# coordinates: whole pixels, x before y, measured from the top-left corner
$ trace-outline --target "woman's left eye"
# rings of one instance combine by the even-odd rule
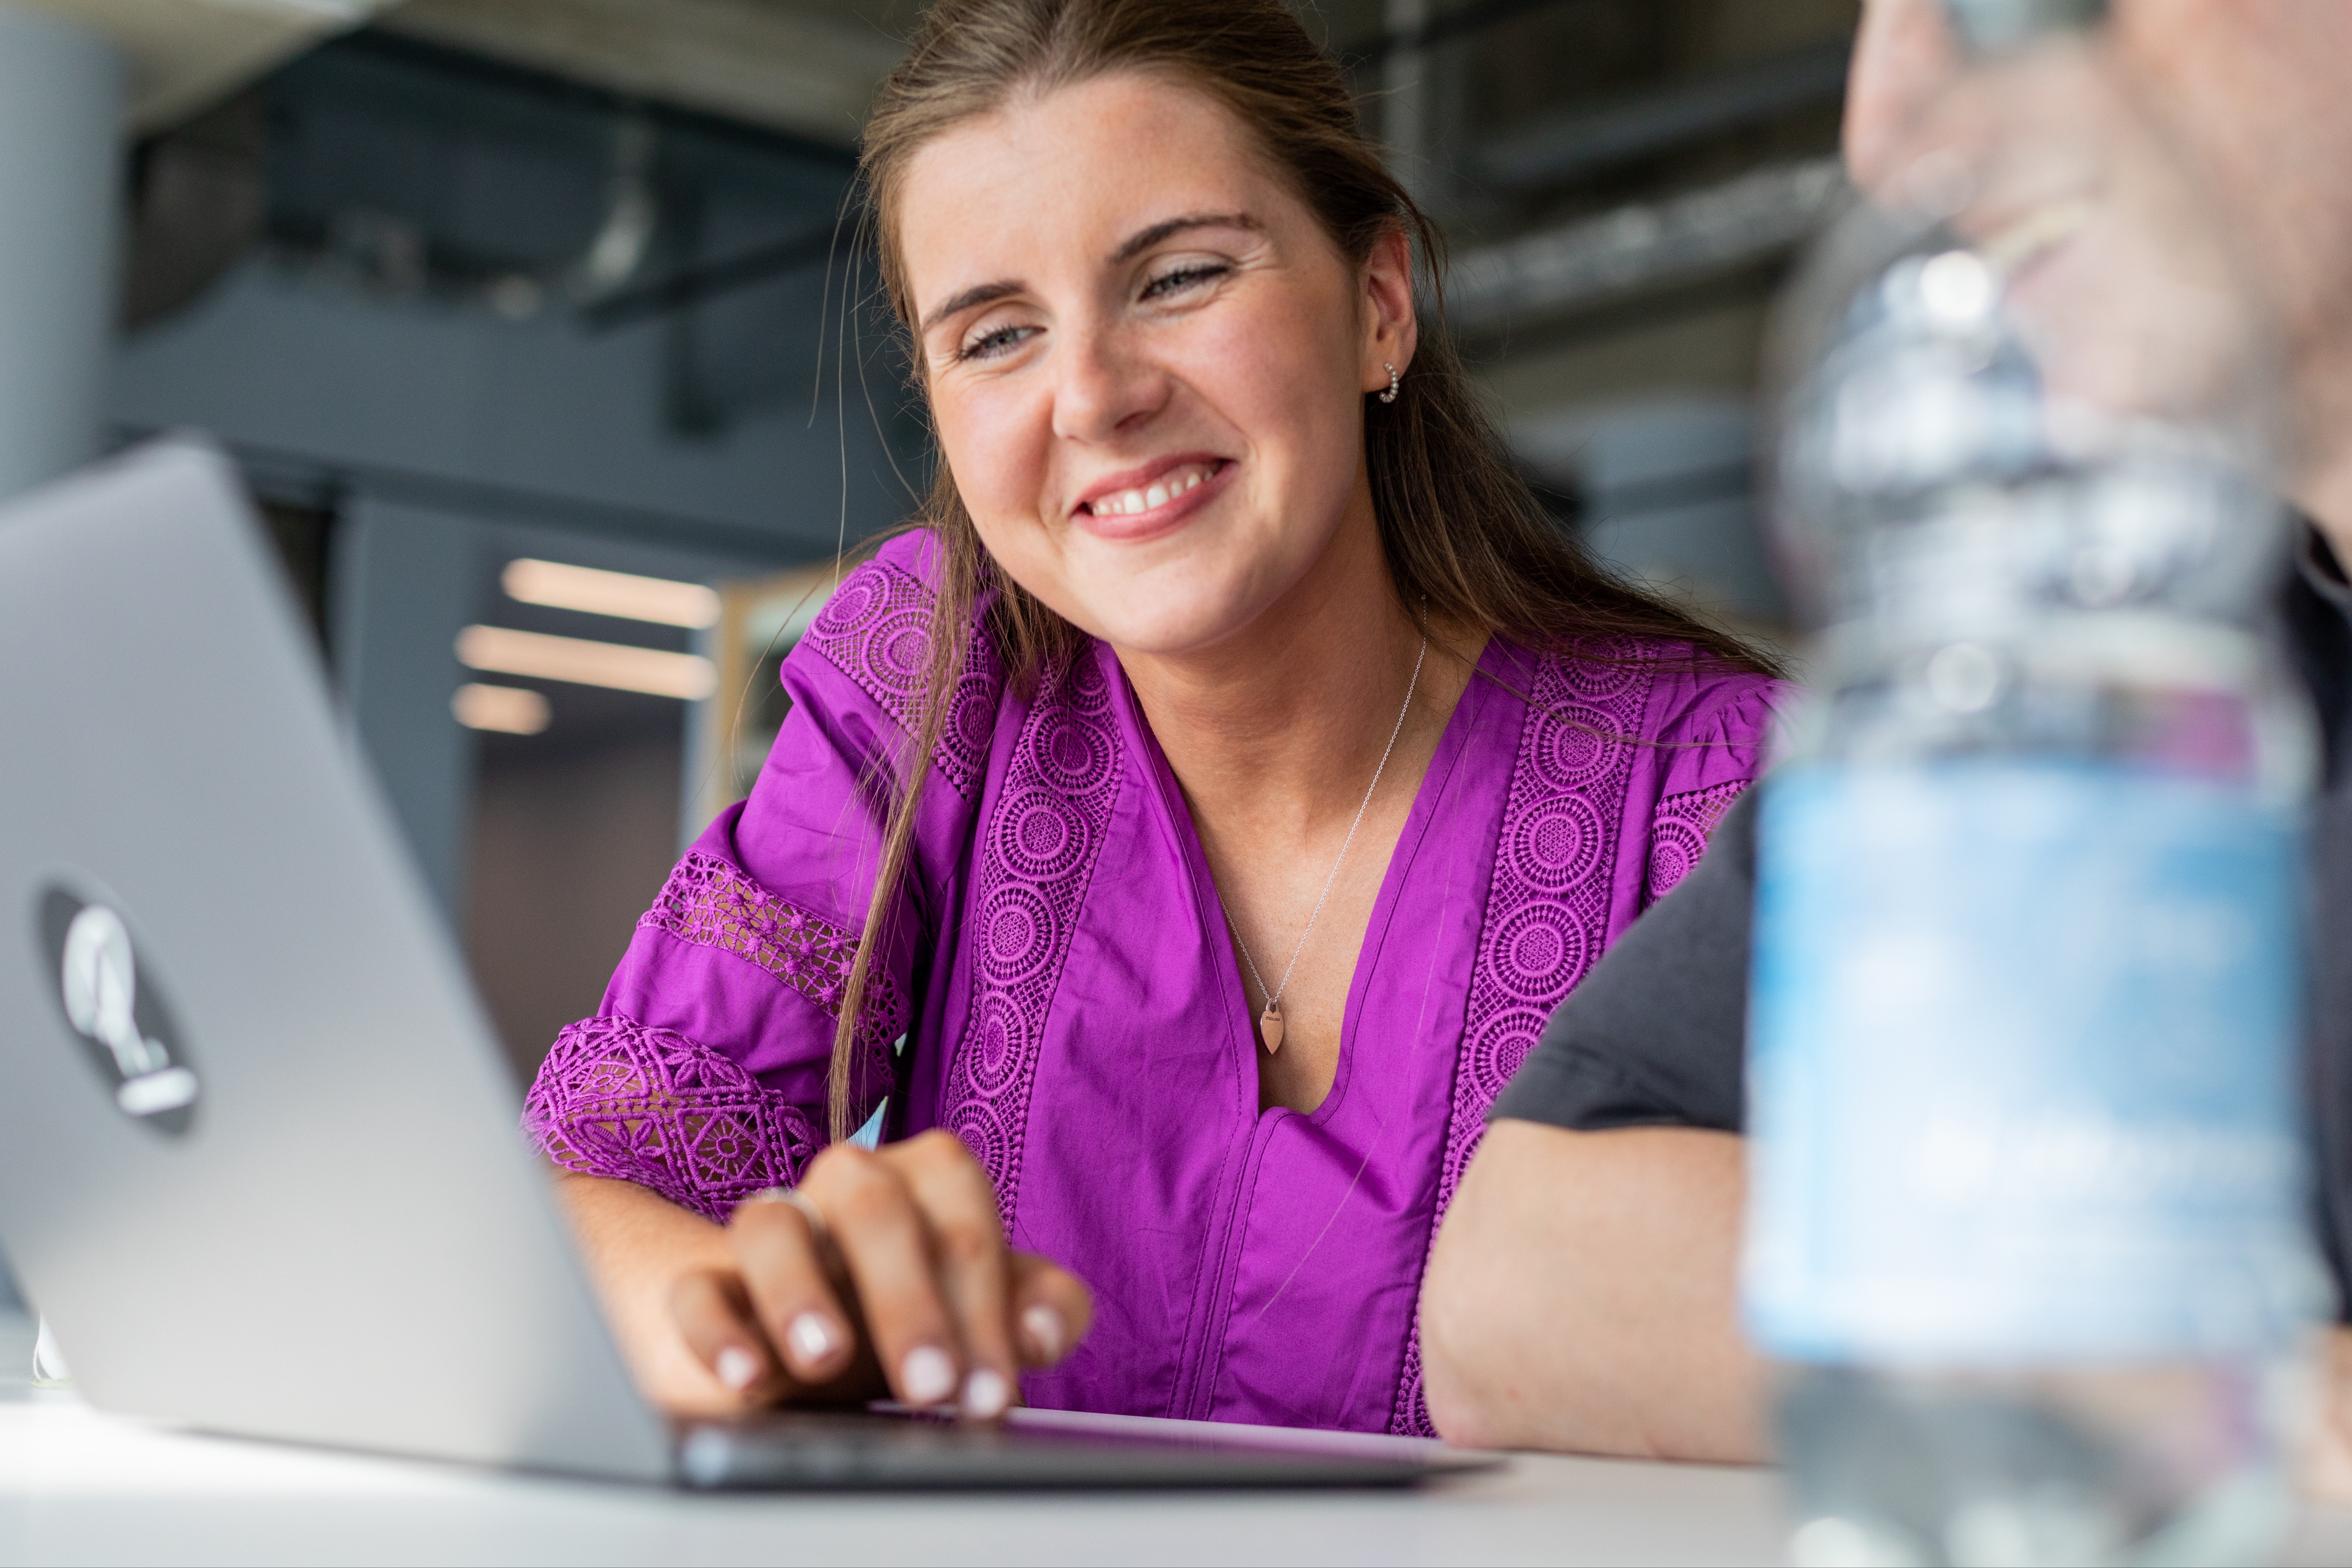
[[[1231,269],[1226,266],[1196,264],[1179,268],[1151,279],[1141,291],[1145,299],[1162,299],[1224,275]]]

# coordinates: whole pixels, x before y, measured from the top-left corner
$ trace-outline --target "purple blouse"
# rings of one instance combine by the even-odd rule
[[[1601,950],[1697,860],[1714,824],[1756,773],[1774,686],[1757,675],[1696,673],[1674,647],[1616,647],[1613,664],[1533,657],[1494,640],[1449,721],[1389,864],[1349,989],[1335,1084],[1316,1111],[1260,1110],[1255,1019],[1190,814],[1110,647],[1097,643],[1024,702],[979,639],[919,813],[915,855],[862,1033],[868,1109],[887,1092],[890,1138],[946,1126],[991,1173],[1012,1242],[1070,1267],[1096,1290],[1096,1327],[1061,1367],[1024,1382],[1034,1405],[1426,1435],[1414,1307],[1428,1247],[1498,1092]],[[529,1096],[526,1127],[564,1168],[631,1180],[716,1219],[753,1191],[794,1181],[822,1142],[829,1044],[878,858],[880,816],[864,777],[904,746],[925,667],[929,544],[908,535],[847,578],[782,668],[793,709],[750,799],[711,824],[644,917],[595,1016],[563,1030]]]

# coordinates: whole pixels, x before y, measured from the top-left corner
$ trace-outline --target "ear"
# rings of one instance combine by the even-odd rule
[[[1360,385],[1364,392],[1385,390],[1391,384],[1390,364],[1401,374],[1408,369],[1417,346],[1418,327],[1412,283],[1411,243],[1402,227],[1391,226],[1375,242],[1363,265],[1360,282],[1363,327]]]

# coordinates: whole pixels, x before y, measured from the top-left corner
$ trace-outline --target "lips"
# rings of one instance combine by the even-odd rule
[[[1146,464],[1102,478],[1082,493],[1073,510],[1074,517],[1111,521],[1150,516],[1178,503],[1230,474],[1234,463],[1213,453],[1175,453]]]
[[[1214,476],[1222,463],[1216,459],[1184,463],[1168,469],[1146,483],[1100,493],[1081,503],[1080,510],[1098,517],[1137,516],[1156,510],[1186,494]]]

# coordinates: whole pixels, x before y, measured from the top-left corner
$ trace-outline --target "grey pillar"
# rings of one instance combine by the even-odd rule
[[[109,42],[66,21],[0,1],[0,498],[49,479],[91,458],[100,449],[110,352],[117,306],[121,143],[124,66]]]
[[[482,581],[477,530],[463,519],[362,497],[341,521],[331,552],[331,626],[338,685],[357,735],[431,889],[457,930],[462,932],[475,768],[474,738],[453,717],[451,699],[467,678],[453,651],[458,632],[478,615]]]

